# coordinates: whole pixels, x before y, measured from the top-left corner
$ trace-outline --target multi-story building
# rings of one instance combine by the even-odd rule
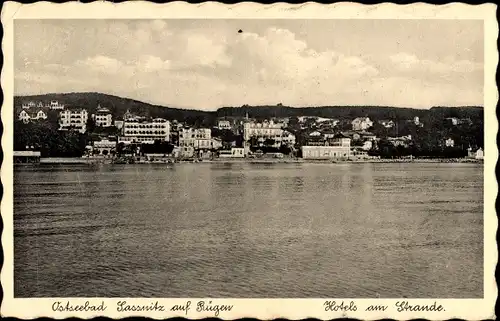
[[[39,120],[43,120],[47,119],[47,111],[42,109],[37,109],[32,111],[24,110],[23,108],[19,114],[18,119],[24,122],[25,123],[29,123],[30,121]]]
[[[99,155],[110,155],[114,152],[116,151],[116,141],[114,141],[107,139],[101,139],[101,140],[93,142],[93,153]]]
[[[123,119],[124,121],[131,120],[135,120],[142,119],[142,117],[140,117],[131,113],[130,110],[127,110],[124,114]]]
[[[115,120],[114,122],[114,126],[118,129],[122,129],[124,124],[124,121],[122,120]]]
[[[232,147],[230,150],[220,150],[219,153],[219,157],[222,158],[244,158],[246,154],[245,149],[243,148]]]
[[[354,146],[352,147],[351,148],[351,152],[350,157],[353,159],[366,159],[373,158],[368,155],[368,151],[366,149],[355,146]]]
[[[373,126],[373,122],[367,117],[357,117],[359,118],[355,118],[351,123],[352,127],[352,130],[365,130]]]
[[[368,150],[372,149],[374,145],[372,140],[367,140],[363,142],[362,149],[367,151]]]
[[[294,146],[296,142],[296,136],[289,132],[284,130],[282,133],[281,138],[277,140],[277,145],[281,145]]]
[[[256,122],[245,122],[243,127],[244,129],[244,140],[247,141],[252,137],[275,138],[281,136],[283,129],[283,123],[275,123],[271,120],[272,121]]]
[[[46,104],[46,106],[53,110],[63,110],[65,107],[65,105],[60,103],[56,100],[53,100]]]
[[[482,159],[480,160],[484,159],[484,152],[482,148],[480,148],[476,151],[475,156],[476,159]]]
[[[61,110],[65,108],[64,104],[60,104],[57,100],[51,100],[53,101],[45,102],[45,105],[42,101],[34,102],[36,101],[23,102],[22,105],[22,109],[38,108],[42,108],[44,107],[53,110]]]
[[[24,123],[28,123],[30,121],[31,117],[31,116],[28,111],[22,110],[19,114],[18,119]]]
[[[468,156],[469,158],[484,159],[484,150],[481,148],[477,149],[477,151],[473,151],[476,150],[471,147],[470,146],[467,150],[468,152]]]
[[[186,147],[190,146],[197,150],[202,149],[212,149],[211,130],[207,128],[182,128],[179,132],[178,142],[180,147]]]
[[[460,119],[456,117],[450,117],[446,118],[446,122],[447,121],[454,126],[461,125],[472,125],[472,120],[469,118],[460,118]]]
[[[243,136],[245,142],[249,142],[252,137],[256,138],[260,141],[264,141],[269,139],[274,141],[273,147],[278,147],[284,144],[287,145],[294,145],[296,139],[294,135],[287,131],[283,130],[284,124],[282,123],[276,123],[272,121],[256,122],[245,122],[243,126]]]
[[[326,140],[324,145],[310,146],[302,146],[302,157],[305,159],[348,159],[351,155],[351,139],[343,134],[338,134],[332,138]]]
[[[161,118],[157,118],[148,120],[143,118],[126,117],[124,121],[122,130],[123,134],[119,139],[119,141],[127,144],[132,143],[146,143],[151,144],[155,142],[155,140],[166,141],[170,141],[170,121]]]
[[[407,136],[393,137],[388,137],[387,140],[392,144],[395,146],[398,146],[409,147],[412,142],[412,136],[410,135],[405,135]]]
[[[77,130],[82,133],[85,133],[87,128],[88,113],[86,109],[80,108],[75,108],[73,109],[65,109],[59,113],[59,130],[66,130],[73,129]]]
[[[95,125],[101,127],[108,127],[112,126],[112,115],[110,110],[106,108],[103,108],[99,105],[96,112],[92,117],[95,121]]]
[[[34,101],[30,101],[28,102],[23,102],[22,104],[22,108],[25,109],[35,108],[36,107],[36,103]]]
[[[445,119],[451,123],[451,124],[455,126],[460,124],[460,120],[458,118],[454,117],[449,117]]]
[[[232,128],[231,123],[230,121],[226,120],[219,120],[218,123],[218,127],[217,125],[218,129],[224,130],[222,129],[230,130]]]

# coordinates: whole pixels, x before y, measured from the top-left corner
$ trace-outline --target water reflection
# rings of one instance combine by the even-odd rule
[[[64,166],[60,165],[16,168],[14,192],[15,272],[15,295],[23,297],[51,296],[262,297],[482,297],[483,227],[482,204],[482,167],[472,164],[242,164],[212,164]]]

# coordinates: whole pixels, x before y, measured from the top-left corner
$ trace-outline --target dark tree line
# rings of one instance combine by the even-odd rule
[[[331,106],[309,107],[288,107],[281,104],[262,106],[254,106],[244,105],[240,107],[226,107],[220,108],[216,111],[207,111],[175,108],[150,104],[131,99],[99,93],[69,93],[65,94],[54,94],[19,97],[14,97],[14,106],[20,106],[22,102],[31,100],[40,101],[57,100],[69,106],[88,108],[89,114],[94,113],[99,104],[111,110],[114,119],[122,116],[128,110],[141,116],[160,117],[172,120],[176,119],[193,126],[206,127],[212,127],[218,117],[231,117],[242,118],[248,115],[253,118],[262,119],[304,116],[315,116],[328,118],[351,119],[358,117],[369,117],[373,120],[390,119],[395,121],[400,120],[413,119],[416,115],[425,122],[431,119],[443,119],[449,117],[470,118],[474,121],[482,120],[483,114],[483,107],[433,107],[429,109],[421,109],[405,108],[404,106],[396,107],[366,106]]]
[[[408,156],[423,158],[461,158],[467,156],[468,152],[462,148],[455,146],[451,147],[443,146],[423,146],[413,143],[409,144],[408,146],[402,145],[395,146],[393,143],[387,140],[382,140],[378,142],[377,147],[370,150],[368,154],[372,156],[379,156],[382,158],[391,158],[410,157]]]
[[[77,131],[72,130],[66,131],[60,131],[48,121],[42,121],[25,124],[19,121],[14,121],[14,149],[17,150],[35,149],[40,151],[42,157],[81,157],[84,153],[89,139],[86,134],[82,134]]]

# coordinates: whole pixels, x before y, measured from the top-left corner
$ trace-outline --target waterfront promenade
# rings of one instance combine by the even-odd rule
[[[298,158],[222,158],[183,160],[166,157],[160,160],[150,161],[142,159],[133,164],[161,164],[184,163],[265,163],[322,163],[326,164],[347,163],[482,163],[483,160],[468,158],[411,158],[377,159],[378,158],[368,159],[352,159],[342,160],[320,159],[315,160]],[[75,157],[73,158],[40,158],[40,164],[107,164],[114,163],[115,160],[111,158],[102,158],[97,157],[93,158],[82,157],[82,158]]]

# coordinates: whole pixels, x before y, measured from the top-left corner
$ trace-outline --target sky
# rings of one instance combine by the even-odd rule
[[[16,20],[14,29],[15,73],[15,95],[75,92],[100,92],[171,107],[211,110],[224,106],[259,105],[274,105],[279,103],[290,106],[372,105],[423,108],[443,106],[483,105],[483,76],[484,54],[483,21],[477,20],[322,20],[318,19],[300,20],[206,20],[169,19],[165,20],[68,20]]]

